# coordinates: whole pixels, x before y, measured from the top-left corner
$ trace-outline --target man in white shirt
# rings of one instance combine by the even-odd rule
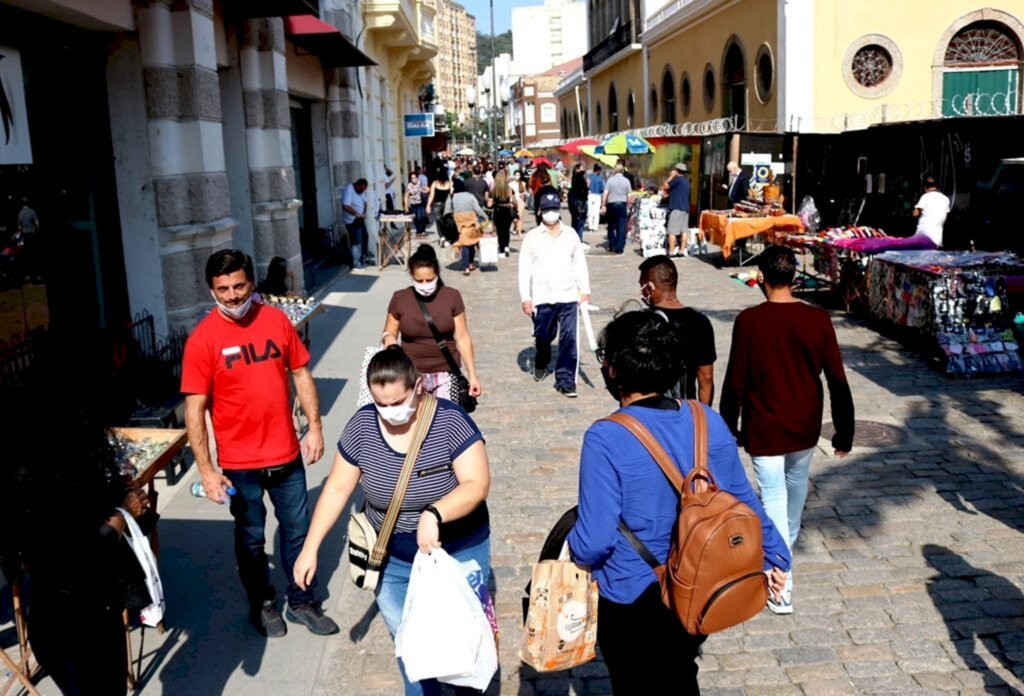
[[[919,219],[915,237],[923,235],[929,239],[937,248],[941,248],[943,244],[943,227],[950,208],[950,199],[939,190],[936,180],[929,176],[924,183],[924,192],[915,206],[913,216]]]
[[[342,198],[342,220],[348,232],[354,269],[360,269],[365,268],[368,237],[365,219],[367,207],[367,203],[365,194],[368,184],[366,179],[361,178],[345,187]]]
[[[554,192],[543,193],[539,202],[542,224],[525,235],[520,251],[519,266],[519,287],[524,313],[533,319],[536,354],[534,368],[534,380],[539,382],[546,376],[551,357],[551,345],[557,334],[559,350],[555,373],[555,389],[568,398],[576,398],[576,375],[578,363],[577,336],[577,313],[580,302],[589,303],[589,276],[585,256],[579,237],[574,230],[561,222],[561,198]]]

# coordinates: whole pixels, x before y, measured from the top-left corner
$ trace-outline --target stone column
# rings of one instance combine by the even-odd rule
[[[240,37],[240,59],[253,216],[255,262],[258,277],[263,277],[272,258],[278,256],[285,258],[298,283],[297,292],[304,292],[298,213],[301,201],[297,200],[291,143],[291,123],[288,96],[283,21],[279,18],[243,20]]]
[[[205,278],[205,263],[210,253],[231,246],[236,222],[231,216],[224,156],[221,107],[215,50],[212,0],[136,0],[141,60],[145,87],[148,140],[168,328],[192,327],[212,304]]]
[[[335,204],[338,220],[341,221],[341,203],[339,194],[340,188],[355,181],[363,175],[359,149],[359,125],[357,101],[358,95],[355,84],[355,69],[351,68],[336,69],[328,87],[327,100],[329,123],[330,148]]]

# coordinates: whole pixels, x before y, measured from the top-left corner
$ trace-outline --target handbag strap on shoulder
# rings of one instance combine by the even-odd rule
[[[436,325],[433,320],[427,305],[418,295],[416,299],[419,305],[424,318],[435,340],[440,351],[448,364],[450,370],[454,373],[462,373],[459,367],[447,345],[446,341],[441,335]],[[411,290],[414,294],[416,290]]]
[[[436,398],[427,392],[421,400],[413,437],[408,450],[391,500],[370,556],[370,565],[378,567],[382,565],[389,541],[400,513],[400,509],[411,478],[413,469],[420,450],[434,418],[437,406]]]

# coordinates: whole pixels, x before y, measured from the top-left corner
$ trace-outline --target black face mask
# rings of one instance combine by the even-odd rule
[[[605,362],[600,369],[606,390],[612,397],[615,401],[620,402],[620,388],[611,376],[610,373],[609,367]]]

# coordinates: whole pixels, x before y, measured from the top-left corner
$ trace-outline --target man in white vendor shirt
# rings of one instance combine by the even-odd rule
[[[519,285],[523,311],[533,319],[536,352],[534,375],[535,382],[545,378],[551,358],[551,345],[557,334],[559,351],[555,372],[555,388],[566,397],[576,398],[576,376],[578,361],[577,314],[580,302],[587,304],[590,298],[589,275],[584,253],[579,237],[574,230],[561,222],[561,199],[556,193],[544,193],[539,202],[542,224],[526,234],[520,250],[519,267]]]
[[[913,216],[918,218],[918,224],[915,237],[924,236],[934,244],[935,248],[941,248],[943,244],[943,227],[950,208],[950,199],[939,191],[935,178],[927,177],[924,182],[924,192],[915,206]]]

